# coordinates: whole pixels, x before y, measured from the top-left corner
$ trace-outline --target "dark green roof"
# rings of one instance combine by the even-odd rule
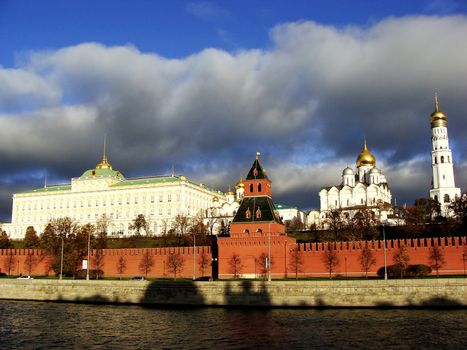
[[[256,196],[252,197],[245,197],[240,204],[239,208],[232,222],[234,223],[257,222],[269,222],[274,221],[279,223],[283,223],[282,222],[278,213],[271,198],[266,196]],[[261,217],[259,218],[256,217],[256,213],[258,209],[261,211]],[[251,217],[247,218],[246,212],[249,211]]]
[[[162,176],[158,177],[153,177],[141,178],[129,179],[121,181],[112,185],[111,187],[120,187],[136,185],[154,184],[161,183],[169,183],[178,182],[182,180],[178,177],[168,176]]]
[[[104,168],[96,168],[94,169],[90,169],[86,171],[81,175],[80,179],[86,178],[101,177],[112,177],[122,179],[124,179],[123,175],[118,171],[112,170],[114,169]]]
[[[280,210],[281,209],[297,209],[297,207],[295,207],[283,204],[277,203],[275,203],[275,207]]]
[[[246,180],[263,179],[267,179],[267,176],[260,163],[258,158],[256,158],[246,178]]]
[[[24,191],[19,193],[42,193],[51,192],[66,191],[70,191],[71,189],[71,185],[52,185],[54,186],[50,186],[36,189]]]

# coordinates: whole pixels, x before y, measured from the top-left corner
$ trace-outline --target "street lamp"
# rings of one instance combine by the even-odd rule
[[[62,280],[63,272],[63,265],[64,249],[64,239],[62,234],[61,239],[61,257],[60,274],[60,280]]]
[[[386,246],[385,229],[384,222],[382,225],[383,238],[383,242],[384,258],[384,280],[388,281],[387,268],[387,261]]]
[[[86,280],[89,280],[90,278],[90,274],[89,276],[90,270],[89,268],[90,264],[90,233],[91,233],[89,229],[88,234],[88,254],[87,265]]]
[[[196,245],[196,237],[194,231],[193,234],[193,281],[197,280],[196,279],[196,249],[195,251]]]
[[[271,241],[270,243],[271,235],[271,222],[269,222],[268,228],[269,226],[268,233],[268,259],[267,263],[268,271],[268,280],[270,283],[271,279]]]

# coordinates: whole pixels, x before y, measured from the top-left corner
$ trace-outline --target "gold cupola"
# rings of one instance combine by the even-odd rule
[[[431,128],[440,127],[446,127],[447,125],[447,120],[446,116],[443,112],[439,110],[438,97],[436,93],[435,94],[435,111],[431,114],[430,119]]]
[[[357,167],[370,165],[371,166],[375,166],[376,162],[376,159],[372,153],[368,150],[366,142],[366,138],[364,141],[363,151],[362,149],[361,153],[357,156],[356,163]]]
[[[236,189],[244,188],[244,184],[241,176],[240,179],[238,183],[237,183],[235,187],[236,187]]]
[[[98,164],[96,165],[96,169],[108,169],[112,170],[112,166],[108,163],[106,155],[106,134],[104,137],[103,158],[102,159],[102,161]]]

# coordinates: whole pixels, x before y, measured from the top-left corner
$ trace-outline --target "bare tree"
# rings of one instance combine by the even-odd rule
[[[201,276],[204,276],[205,271],[207,267],[208,267],[210,263],[210,259],[207,253],[203,251],[199,258],[199,262],[198,262],[201,272]]]
[[[11,250],[8,255],[6,257],[4,261],[4,268],[6,272],[7,270],[8,275],[11,275],[12,269],[14,269],[15,263],[16,263],[16,259],[15,254],[14,256],[11,252]]]
[[[234,278],[238,278],[238,277],[241,272],[243,268],[243,266],[239,254],[234,253],[229,260],[229,264],[232,275],[233,273]]]
[[[439,277],[439,270],[445,263],[444,255],[443,251],[438,247],[440,246],[432,246],[430,249],[429,255],[428,260],[429,258],[429,266],[436,271],[437,277]]]
[[[143,255],[141,260],[139,264],[139,271],[142,273],[147,277],[148,273],[151,271],[154,264],[153,258],[150,254],[149,251],[146,251]]]
[[[401,279],[403,278],[404,273],[409,265],[410,257],[407,250],[406,246],[402,245],[403,246],[400,246],[398,250],[394,253],[393,260],[395,266],[400,273]]]
[[[364,246],[359,256],[359,259],[362,270],[365,271],[365,276],[367,279],[368,272],[371,268],[372,266],[376,264],[376,260],[374,252],[367,246]]]
[[[186,216],[180,214],[176,216],[172,225],[172,229],[178,234],[183,235],[187,233],[191,225],[190,219]]]
[[[121,278],[121,276],[125,271],[127,267],[126,260],[124,256],[120,256],[117,262],[117,271],[120,276],[120,280]]]
[[[339,264],[339,258],[336,250],[334,246],[329,245],[327,249],[325,251],[323,255],[322,260],[326,268],[326,269],[329,273],[329,278],[331,279],[332,278],[332,274],[335,269]]]
[[[185,259],[179,254],[172,253],[168,255],[167,263],[167,267],[169,272],[173,273],[174,277],[174,281],[177,277],[177,273],[180,273],[183,269],[185,261]]]
[[[37,263],[38,261],[37,257],[29,252],[26,256],[24,263],[24,266],[26,270],[27,270],[29,275],[31,275],[31,273],[34,267]]]
[[[96,251],[95,249],[95,254],[93,258],[94,267],[96,271],[96,279],[99,279],[100,271],[102,271],[104,264],[104,259],[103,250],[101,249],[97,249]]]
[[[299,250],[297,246],[295,248],[291,250],[289,265],[290,269],[295,273],[295,277],[297,281],[298,279],[298,274],[299,272],[303,272],[302,268],[304,263],[303,262],[302,251]]]

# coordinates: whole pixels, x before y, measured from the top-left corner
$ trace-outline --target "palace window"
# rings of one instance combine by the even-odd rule
[[[152,204],[153,202],[154,204],[155,198],[154,193],[152,196],[151,194],[151,200],[150,198]]]
[[[169,193],[167,196],[167,201],[170,202],[171,202],[172,195]]]

